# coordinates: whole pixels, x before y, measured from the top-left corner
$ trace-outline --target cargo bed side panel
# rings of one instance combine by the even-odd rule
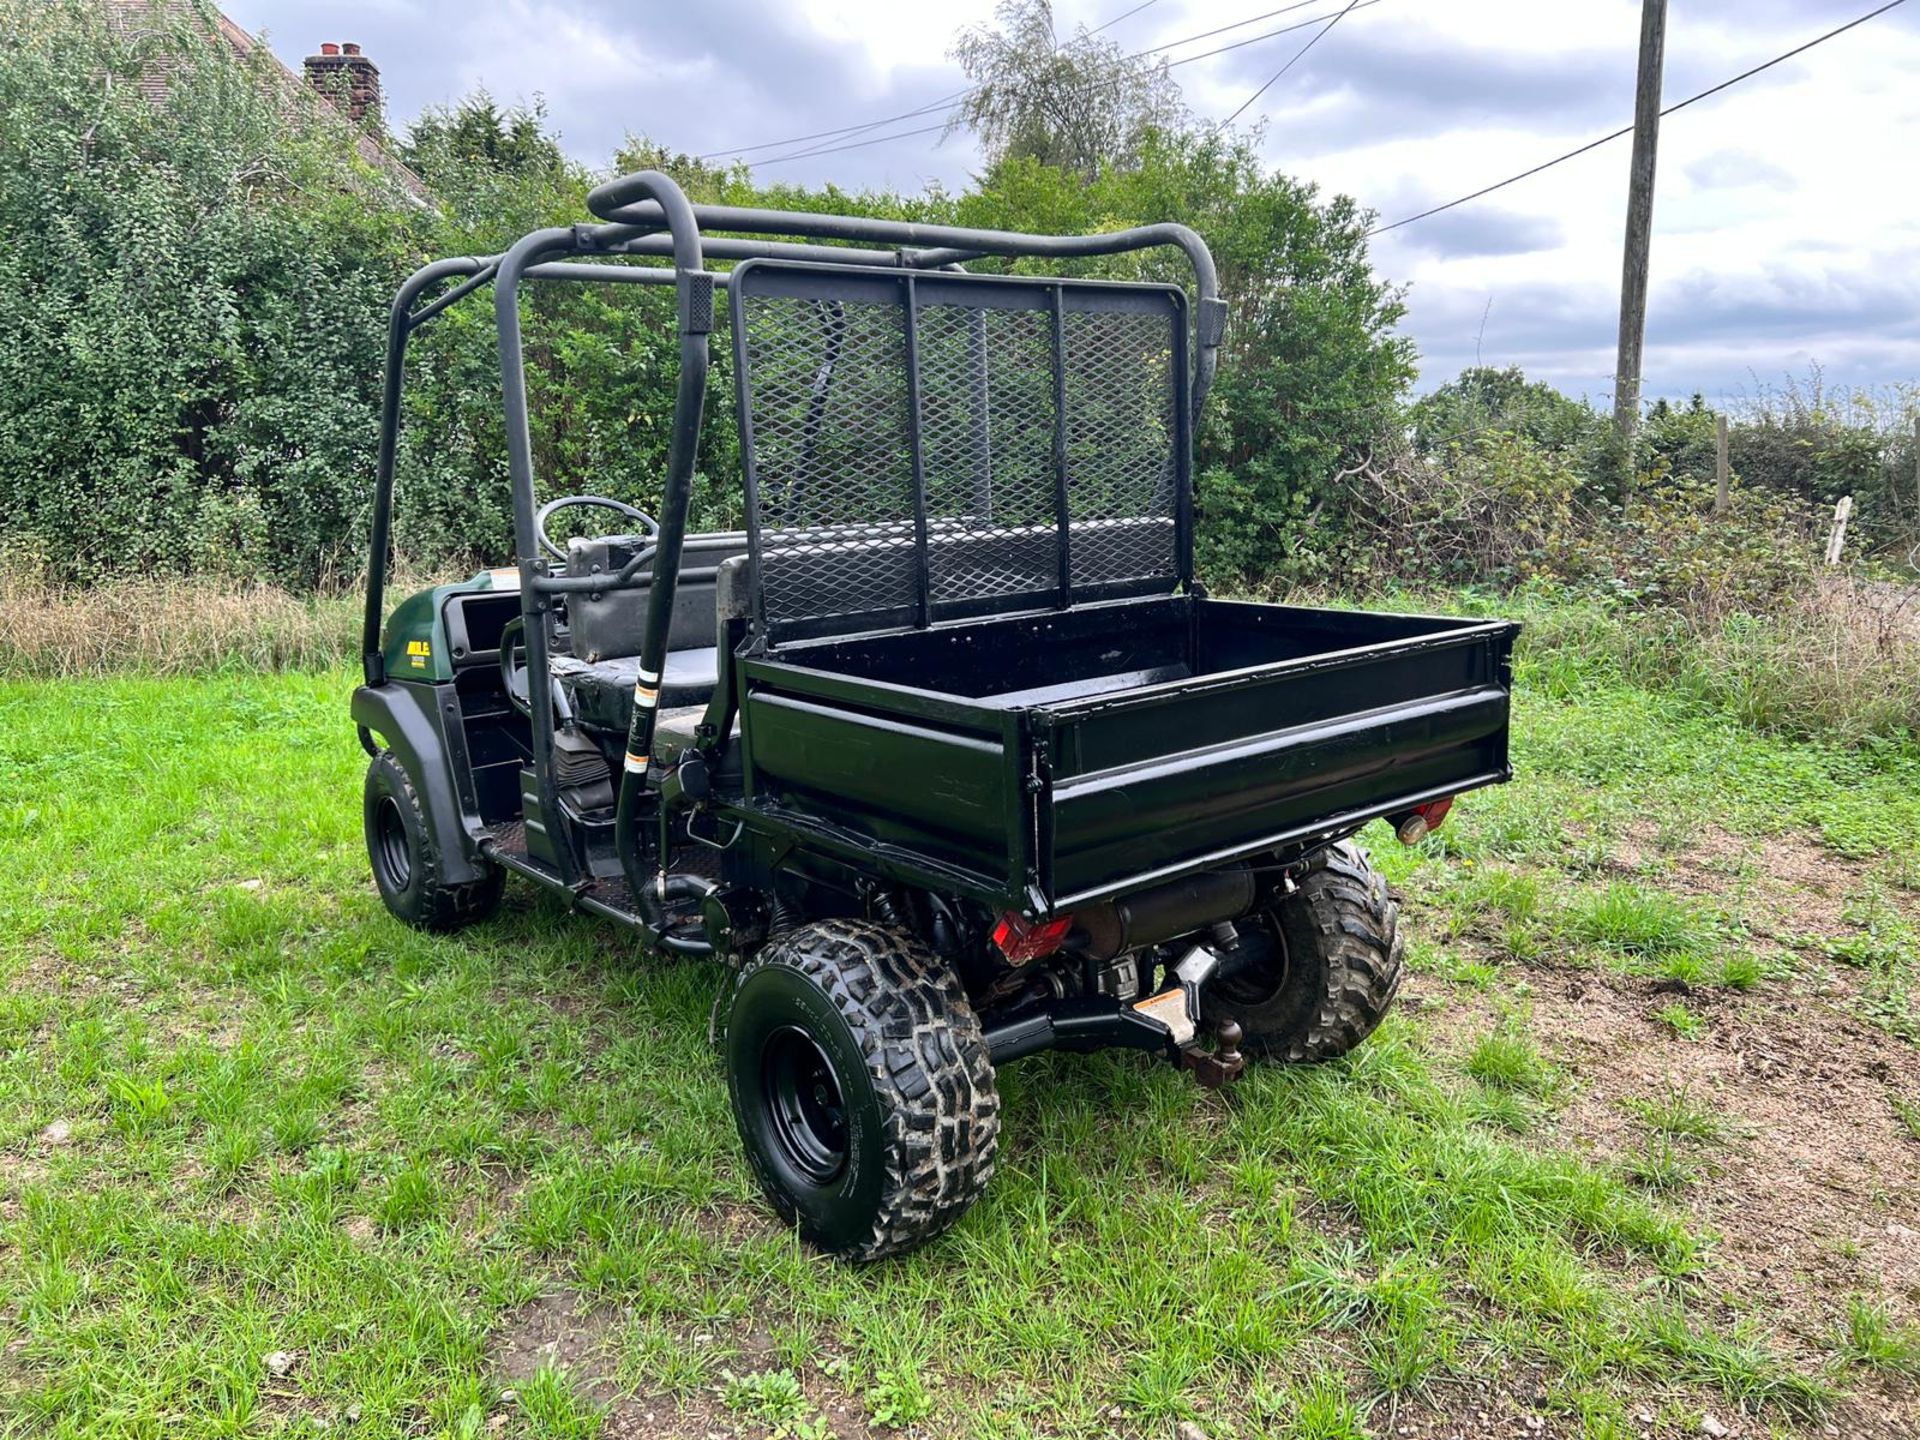
[[[1009,716],[945,705],[890,704],[885,687],[756,664],[742,714],[750,808],[831,847],[869,855],[883,870],[912,872],[922,881],[981,897],[1023,897],[1032,853],[1031,803],[1023,788],[1020,734]]]
[[[1468,635],[1364,650],[1139,692],[1113,702],[1060,708],[1043,734],[1050,767],[1049,862],[1042,874],[1056,906],[1178,870],[1251,852],[1433,797],[1506,779],[1511,628],[1500,627]]]

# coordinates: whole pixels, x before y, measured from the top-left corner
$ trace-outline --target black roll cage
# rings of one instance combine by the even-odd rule
[[[394,478],[406,350],[412,333],[491,282],[493,288],[527,665],[530,676],[547,675],[553,642],[554,598],[572,592],[635,588],[641,566],[650,562],[650,597],[640,659],[642,679],[661,675],[673,608],[707,383],[715,288],[727,288],[728,275],[705,270],[706,260],[778,259],[910,270],[957,269],[986,257],[1072,259],[1169,246],[1181,250],[1193,266],[1197,295],[1189,420],[1197,426],[1216,367],[1226,317],[1213,258],[1201,237],[1183,224],[1159,223],[1088,236],[1048,236],[809,212],[692,203],[673,178],[645,170],[604,183],[590,193],[587,206],[599,221],[535,230],[499,256],[448,258],[421,267],[398,290],[390,315],[362,643],[365,683],[375,687],[387,681],[381,643],[390,552]],[[657,540],[614,575],[554,575],[537,542],[535,481],[526,391],[519,291],[528,280],[674,285],[676,291],[680,368]],[[636,704],[615,829],[623,863],[637,891],[638,814],[656,711]],[[533,762],[540,804],[551,815],[559,800],[550,762],[555,730],[551,706],[534,703],[531,708]],[[614,260],[670,258],[671,267],[577,262],[579,255]],[[792,243],[773,236],[851,243]],[[423,300],[450,279],[459,282]]]

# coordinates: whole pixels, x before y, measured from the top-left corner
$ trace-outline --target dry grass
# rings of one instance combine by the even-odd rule
[[[1527,621],[1527,650],[1539,662],[1585,670],[1596,663],[1653,690],[1678,690],[1766,732],[1832,739],[1843,743],[1920,734],[1920,589],[1834,575],[1771,614],[1755,614],[1729,602],[1697,602],[1684,611],[1624,612],[1563,595],[1509,596],[1490,605]],[[345,662],[357,652],[361,596],[338,585],[306,598],[263,583],[183,577],[125,578],[86,588],[51,583],[32,564],[0,563],[0,677],[24,678],[134,672],[173,675],[225,670],[257,673],[324,668]],[[1396,608],[1432,608],[1446,597],[1394,595],[1368,601]],[[388,594],[402,597],[434,581],[436,576],[396,575]]]
[[[0,677],[23,678],[130,672],[173,675],[225,670],[256,672],[324,668],[356,654],[361,613],[359,596],[340,590],[304,598],[267,584],[180,577],[119,578],[89,588],[52,584],[30,564],[0,564]],[[396,585],[394,594],[406,594],[410,587]]]
[[[1826,578],[1771,617],[1734,612],[1698,622],[1696,667],[1704,686],[1745,722],[1763,729],[1823,734],[1848,741],[1920,731],[1920,589],[1838,574]]]

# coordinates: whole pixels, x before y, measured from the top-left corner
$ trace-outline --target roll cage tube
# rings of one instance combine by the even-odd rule
[[[405,357],[411,335],[446,309],[495,280],[501,257],[452,257],[423,266],[403,284],[391,308],[371,532],[367,595],[362,634],[363,673],[368,684],[379,685],[386,679],[380,645],[387,571],[390,563],[391,517]],[[731,261],[759,258],[807,260],[889,267],[901,265],[899,253],[837,246],[826,247],[714,236],[703,241],[703,252],[710,258]],[[671,285],[677,283],[676,270],[601,264],[549,262],[527,266],[520,278],[528,280]],[[670,239],[654,234],[635,235],[632,227],[580,226],[581,252],[624,258],[664,258],[672,255]],[[414,304],[437,284],[456,275],[464,280],[415,310]],[[617,588],[614,577],[596,577],[598,589]],[[711,277],[717,287],[726,288],[725,274]]]
[[[691,207],[698,223],[714,230],[869,242],[921,248],[901,251],[900,263],[916,268],[934,268],[988,255],[1046,258],[1081,258],[1165,246],[1181,249],[1194,269],[1198,302],[1195,307],[1197,358],[1191,385],[1190,419],[1197,425],[1214,375],[1225,328],[1225,302],[1219,298],[1217,270],[1207,244],[1188,226],[1166,222],[1088,236],[1051,236],[750,207],[704,205]],[[641,175],[624,176],[596,187],[588,196],[589,210],[604,220],[656,231],[668,219]]]
[[[402,285],[391,308],[363,634],[363,669],[369,686],[387,680],[380,644],[391,543],[391,518],[406,347],[413,331],[489,283],[493,284],[529,674],[550,672],[554,595],[635,586],[642,557],[611,576],[556,576],[540,556],[535,523],[535,491],[518,298],[522,280],[670,284],[676,287],[681,364],[636,696],[617,804],[616,835],[621,865],[656,941],[665,943],[666,920],[641,898],[650,878],[660,902],[679,897],[664,869],[653,878],[641,873],[639,839],[661,673],[671,621],[706,389],[714,289],[727,286],[727,276],[704,271],[704,260],[778,259],[917,269],[954,268],[984,256],[1078,258],[1168,245],[1183,250],[1196,272],[1196,357],[1189,414],[1197,422],[1214,374],[1226,319],[1215,268],[1205,242],[1187,226],[1167,222],[1085,237],[1047,236],[747,207],[693,205],[670,176],[641,171],[595,188],[588,206],[604,223],[548,228],[528,235],[499,257],[454,257],[425,265]],[[550,764],[555,720],[550,705],[532,704],[533,759],[540,805],[551,814],[559,802]],[[568,262],[569,256],[672,259],[671,269]],[[805,244],[742,237],[780,235],[835,242],[867,242],[896,248],[877,251],[843,243]],[[560,849],[563,880],[578,884],[571,853]],[[459,282],[422,305],[421,298],[456,276]],[[701,226],[735,233],[702,238]]]

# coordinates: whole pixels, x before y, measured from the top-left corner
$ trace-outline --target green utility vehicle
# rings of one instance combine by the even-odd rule
[[[1193,577],[1191,447],[1226,322],[1208,249],[1182,225],[1049,237],[690,203],[668,177],[645,171],[594,191],[595,223],[537,231],[497,258],[439,261],[410,279],[393,308],[357,723],[369,755],[365,827],[377,887],[395,916],[444,929],[488,916],[517,872],[672,955],[709,956],[731,968],[724,1059],[744,1150],[774,1207],[826,1251],[867,1259],[913,1248],[961,1216],[992,1176],[1000,1124],[994,1069],[1037,1050],[1135,1046],[1222,1084],[1252,1056],[1327,1060],[1364,1040],[1391,1003],[1402,962],[1395,903],[1350,837],[1377,816],[1416,840],[1462,791],[1506,779],[1512,625],[1213,600]],[[673,286],[681,351],[675,422],[657,519],[610,498],[575,493],[540,505],[529,437],[519,313],[524,284],[587,281]],[[490,283],[496,308],[518,564],[384,606],[396,435],[407,336],[445,308]],[[733,349],[746,530],[687,535],[688,503],[719,298]],[[1177,286],[975,273],[968,265],[1005,256],[1060,260],[1169,246],[1192,262],[1193,297]]]

